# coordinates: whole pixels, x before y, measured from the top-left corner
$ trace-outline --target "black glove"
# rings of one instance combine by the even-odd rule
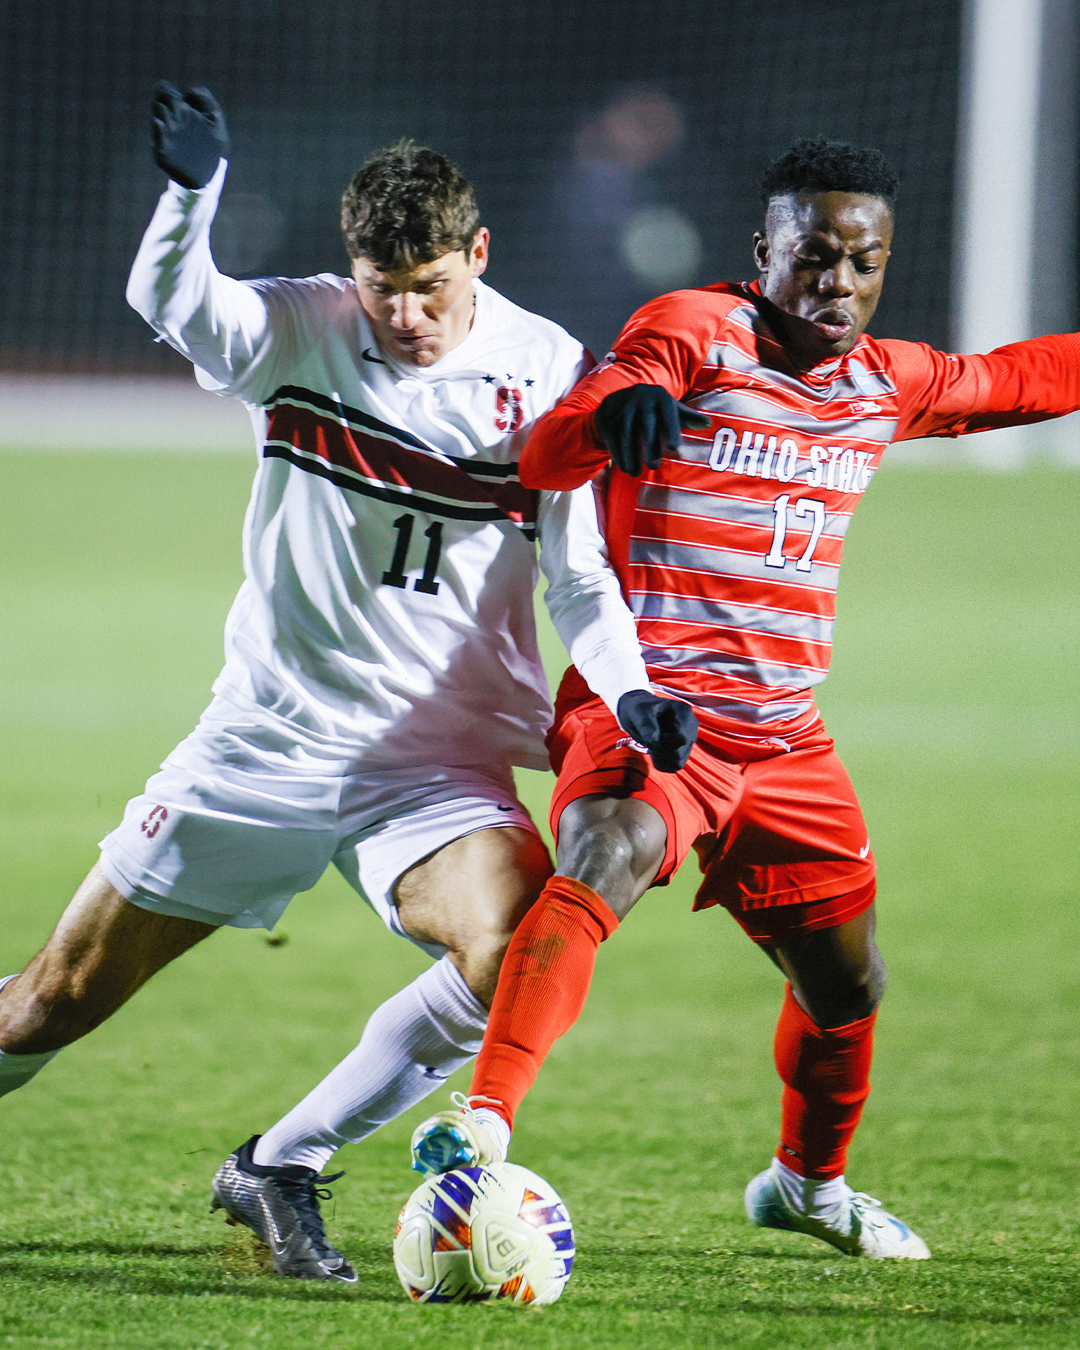
[[[228,153],[229,139],[222,109],[208,89],[201,87],[188,88],[183,94],[168,81],[159,81],[155,87],[151,110],[151,143],[155,162],[176,182],[187,189],[201,189],[213,178],[220,159]]]
[[[655,469],[660,466],[665,448],[675,450],[680,442],[682,428],[704,429],[710,425],[710,417],[678,402],[662,387],[654,385],[634,385],[613,392],[602,401],[594,415],[595,428],[617,467],[627,474],[638,476],[644,467]]]
[[[617,705],[617,718],[620,725],[633,739],[648,749],[657,769],[669,773],[677,772],[685,766],[698,735],[698,722],[692,706],[684,702],[655,695],[645,690],[633,690],[621,695]]]

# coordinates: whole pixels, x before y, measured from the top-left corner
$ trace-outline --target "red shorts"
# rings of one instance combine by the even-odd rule
[[[746,762],[735,760],[699,739],[684,769],[675,775],[659,772],[629,738],[600,699],[560,701],[548,743],[557,781],[550,812],[553,834],[568,802],[593,794],[642,799],[659,811],[667,827],[667,852],[654,885],[666,882],[694,847],[704,876],[693,908],[724,905],[759,945],[777,945],[798,933],[842,924],[870,907],[875,896],[875,865],[864,820],[852,784],[820,722],[792,748]]]

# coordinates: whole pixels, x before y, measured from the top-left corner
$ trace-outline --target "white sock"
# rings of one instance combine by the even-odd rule
[[[13,1054],[0,1050],[0,1097],[21,1087],[38,1073],[60,1050],[28,1055]],[[17,973],[0,978],[0,989],[17,977]]]
[[[843,1176],[826,1180],[814,1180],[803,1177],[775,1158],[772,1165],[774,1175],[786,1203],[800,1214],[822,1216],[826,1214],[847,1198],[850,1191]]]
[[[304,1165],[321,1171],[341,1145],[361,1140],[439,1088],[452,1073],[479,1053],[488,1016],[448,956],[442,958],[413,982],[377,1008],[368,1021],[359,1044],[310,1093],[259,1140],[252,1157],[258,1165]]]
[[[486,1127],[496,1139],[502,1150],[502,1159],[505,1160],[508,1154],[511,1135],[510,1127],[501,1115],[492,1109],[485,1107],[476,1107],[472,1111],[478,1121]]]

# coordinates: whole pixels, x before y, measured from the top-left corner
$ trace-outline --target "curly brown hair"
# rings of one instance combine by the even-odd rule
[[[351,259],[365,258],[384,272],[411,269],[457,249],[468,252],[478,230],[480,220],[474,190],[455,165],[440,154],[406,139],[375,153],[367,161],[342,195],[341,223],[346,249]]]

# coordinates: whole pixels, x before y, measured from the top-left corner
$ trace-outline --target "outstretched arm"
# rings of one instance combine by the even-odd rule
[[[957,355],[940,352],[926,345],[887,339],[880,342],[890,358],[891,372],[900,393],[901,418],[896,440],[903,440],[926,436],[953,436],[1008,426],[1030,424],[1080,410],[1080,333],[1045,336],[1004,346],[984,355]]]

